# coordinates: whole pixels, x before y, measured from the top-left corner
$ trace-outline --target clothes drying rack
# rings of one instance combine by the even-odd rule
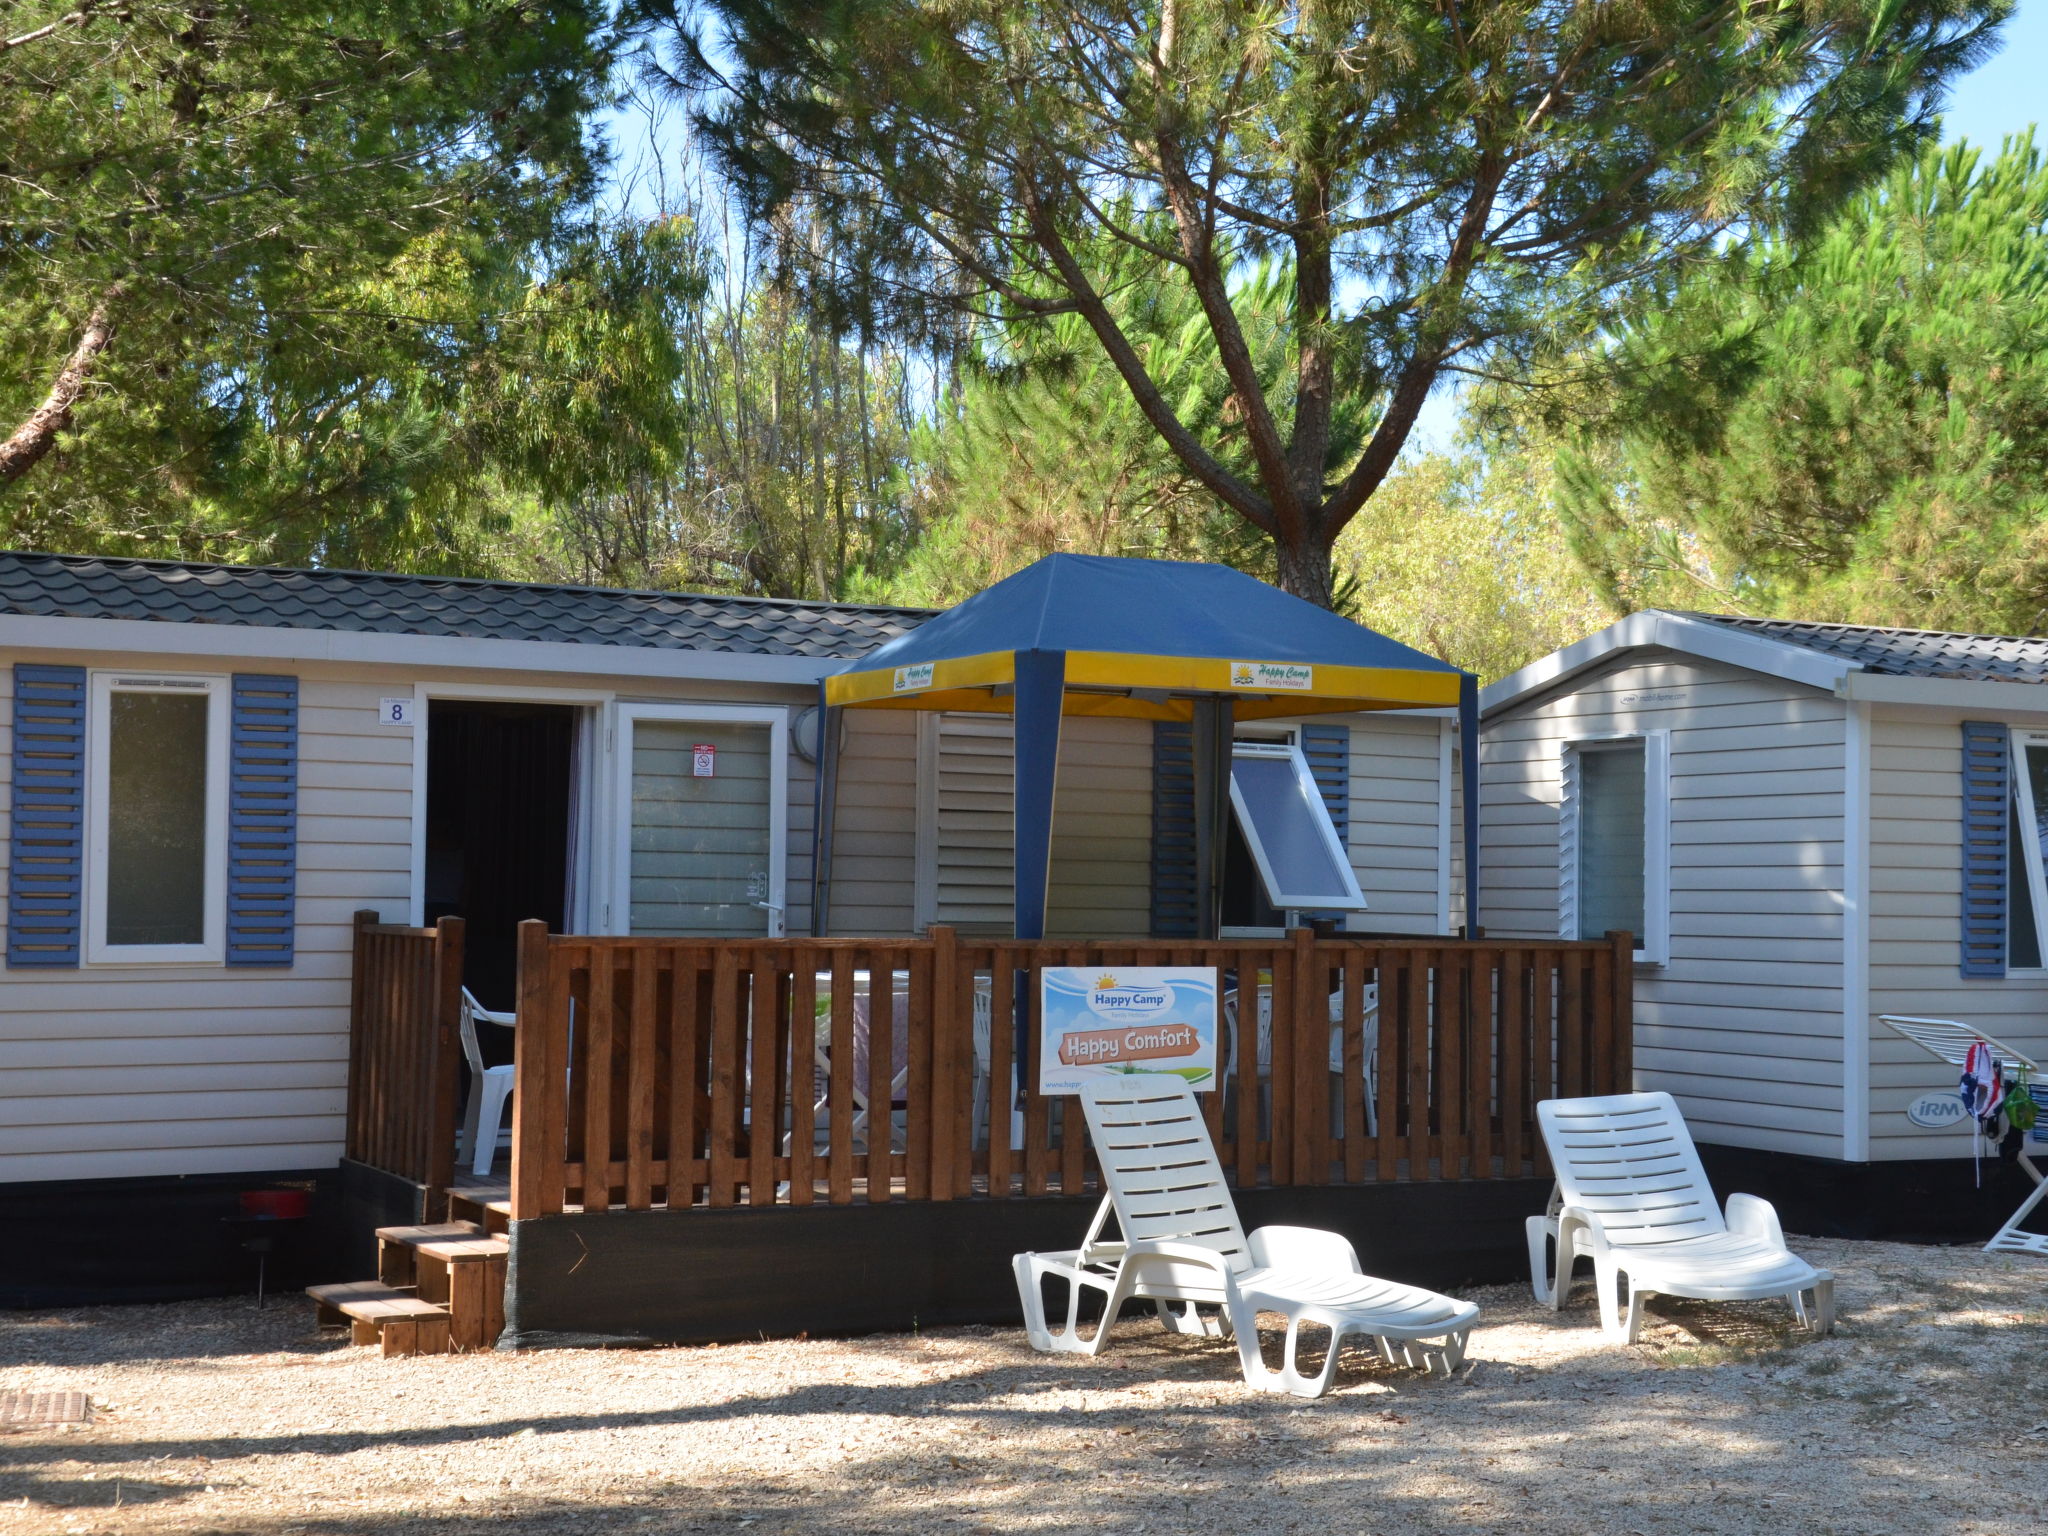
[[[2024,1054],[1986,1034],[1957,1021],[1880,1014],[1880,1021],[1936,1058],[1961,1070],[1971,1046],[1981,1043],[1989,1047],[2009,1072],[2022,1066],[2037,1074],[2040,1066]],[[2048,1195],[2048,1177],[2035,1163],[2028,1150],[2030,1143],[2048,1141],[2048,1120],[2039,1120],[2023,1141],[2018,1162],[2036,1187],[1985,1247],[1985,1252],[2022,1252],[2048,1257],[2048,1235],[2024,1231],[2020,1225]],[[2036,1092],[2033,1097],[2044,1115],[2048,1115],[2048,1103]]]

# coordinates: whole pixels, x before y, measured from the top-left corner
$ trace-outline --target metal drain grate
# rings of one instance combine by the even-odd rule
[[[0,1391],[0,1432],[90,1423],[90,1406],[87,1394],[82,1392],[32,1392]]]

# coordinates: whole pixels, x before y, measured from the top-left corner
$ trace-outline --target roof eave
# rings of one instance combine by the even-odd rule
[[[853,663],[853,657],[742,653],[705,649],[263,626],[0,614],[0,649],[119,653],[298,662],[332,662],[424,668],[532,671],[600,676],[811,685]]]
[[[1649,610],[1631,615],[1593,635],[1541,659],[1481,689],[1481,716],[1489,717],[1563,684],[1625,650],[1665,649],[1727,664],[1831,693],[1839,692],[1848,676],[1866,671],[1860,664],[1778,640],[1663,610]]]

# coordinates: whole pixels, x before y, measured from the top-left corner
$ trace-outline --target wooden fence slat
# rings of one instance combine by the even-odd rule
[[[1539,1177],[1551,1172],[1545,1142],[1535,1131],[1535,1106],[1540,1100],[1558,1095],[1557,1073],[1559,1016],[1562,952],[1543,949],[1533,957],[1531,984],[1531,1027],[1528,1092],[1525,1124],[1529,1126],[1529,1148]]]
[[[1344,1180],[1351,1183],[1361,1183],[1365,1178],[1368,1134],[1365,1107],[1368,1082],[1366,1069],[1369,1047],[1364,1035],[1364,993],[1367,965],[1362,951],[1353,950],[1346,956],[1341,975],[1341,1061],[1342,1151]]]
[[[1498,957],[1489,950],[1466,952],[1467,1057],[1466,1128],[1470,1178],[1491,1178],[1494,1172],[1493,1105],[1497,1040],[1495,966]]]
[[[998,945],[989,950],[991,1026],[987,1121],[987,1191],[991,1198],[1009,1198],[1014,1170],[1012,1139],[1014,1108],[1016,1103],[1015,1018],[1016,975],[1007,951]]]
[[[929,929],[932,942],[928,972],[930,1065],[927,1079],[930,1107],[928,1146],[929,1198],[948,1203],[958,1192],[956,1173],[958,1105],[973,1082],[971,1014],[963,1012],[963,998],[957,983],[957,949],[952,928],[940,924]]]
[[[1500,1144],[1503,1176],[1510,1178],[1521,1177],[1526,1116],[1527,957],[1517,951],[1504,951],[1499,959],[1499,1070]]]
[[[1581,964],[1583,951],[1566,949],[1560,955],[1559,1003],[1557,1027],[1561,1044],[1558,1097],[1576,1097],[1588,1094],[1587,1054],[1588,1034],[1586,1015],[1587,995]]]
[[[1384,948],[1376,953],[1376,972],[1378,980],[1377,1057],[1375,1078],[1377,1129],[1374,1150],[1376,1179],[1384,1183],[1397,1177],[1404,1100],[1403,1043],[1407,988],[1412,984],[1413,968],[1405,955],[1392,959]]]
[[[1418,952],[1409,979],[1406,1001],[1407,1113],[1408,1179],[1417,1181],[1431,1178],[1431,1017],[1437,972],[1435,952]]]
[[[700,1142],[704,1110],[708,1105],[703,1067],[707,1024],[705,1013],[706,955],[677,945],[673,952],[673,978],[671,989],[669,1125],[666,1177],[666,1202],[671,1209],[696,1205],[699,1191],[691,1169],[701,1159]]]
[[[743,1022],[741,988],[740,951],[727,945],[713,949],[712,1000],[709,1072],[710,1112],[707,1133],[707,1202],[714,1207],[732,1206],[737,1198],[738,1073],[740,1065]]]
[[[950,1125],[950,1102],[942,1107],[935,1101],[933,1062],[933,974],[931,949],[922,946],[911,950],[906,957],[907,1082],[905,1116],[905,1189],[908,1200],[926,1200],[933,1197],[933,1139],[935,1126]],[[952,1079],[950,1072],[945,1081],[945,1094],[950,1101]]]
[[[1263,1089],[1260,1055],[1261,1035],[1257,960],[1253,951],[1241,949],[1236,956],[1236,1046],[1234,1072],[1237,1093],[1236,1138],[1236,1180],[1239,1188],[1252,1188],[1258,1183],[1260,1165],[1259,1136]]]
[[[1634,1091],[1633,1056],[1634,1030],[1633,992],[1634,986],[1634,947],[1631,935],[1619,934],[1613,941],[1613,954],[1611,968],[1613,1036],[1611,1042],[1612,1069],[1607,1092],[1625,1093]]]
[[[655,1003],[658,978],[656,949],[630,951],[625,1009],[627,1024],[624,1156],[624,1196],[627,1209],[644,1210],[652,1205],[655,1105],[657,1084]]]
[[[586,1211],[605,1211],[610,1205],[609,1170],[613,1152],[614,1057],[616,1046],[616,956],[608,950],[590,955],[589,1007],[584,1019],[586,1093],[584,1109],[583,1157],[585,1173],[582,1204]]]
[[[851,1202],[853,1171],[854,1005],[854,955],[844,949],[833,952],[830,1004],[829,1095],[828,1116],[828,1199],[836,1205]]]
[[[885,1203],[893,1198],[893,1165],[891,1159],[893,1135],[893,1094],[895,1022],[894,952],[876,949],[868,956],[868,1024],[869,1028],[866,1139],[868,1152],[866,1198],[869,1203]]]
[[[1464,1160],[1467,1144],[1467,1084],[1465,1074],[1466,1041],[1470,1002],[1469,973],[1466,968],[1470,951],[1443,952],[1439,959],[1436,1022],[1437,1059],[1435,1065],[1433,1096],[1438,1112],[1438,1152],[1441,1178],[1454,1180],[1464,1176]]]
[[[1023,1161],[1024,1193],[1027,1197],[1047,1194],[1050,1150],[1049,1101],[1038,1091],[1041,1039],[1041,989],[1035,971],[1039,956],[1031,949],[1021,949],[1018,958],[1025,967],[1023,1001],[1026,1011],[1024,1078],[1025,1092],[1025,1115]]]
[[[790,1098],[790,1145],[789,1164],[790,1204],[810,1205],[815,1197],[815,1176],[817,1074],[816,1061],[818,989],[816,963],[801,949],[794,954],[790,1015],[789,1060]]]
[[[753,1207],[776,1202],[776,1145],[781,1125],[779,1079],[782,992],[776,954],[771,950],[755,950],[750,970],[748,1026],[749,1068],[746,1080],[746,1120],[748,1140],[747,1203]]]

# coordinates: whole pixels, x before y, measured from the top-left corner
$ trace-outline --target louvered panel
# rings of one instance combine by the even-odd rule
[[[938,720],[936,897],[938,920],[965,931],[1008,931],[1014,917],[1014,795],[1013,728],[1007,719],[971,714],[945,714]]]
[[[1199,881],[1193,726],[1177,722],[1154,723],[1151,861],[1151,935],[1160,938],[1194,938],[1199,932]]]
[[[7,959],[9,967],[77,967],[80,957],[84,814],[86,675],[83,667],[20,665],[13,668],[12,779],[10,798]]]
[[[296,861],[297,857],[298,679],[290,676],[236,675],[232,683],[228,850],[226,963],[231,966],[290,966],[294,957]]]
[[[2008,867],[2012,794],[2009,729],[1999,722],[1963,721],[1962,774],[1963,783],[1961,975],[1968,977],[2003,977],[2007,971]]]
[[[1347,724],[1305,723],[1300,730],[1301,750],[1348,860],[1350,856],[1349,828],[1351,776],[1351,729]],[[1303,913],[1306,918],[1331,920],[1341,925],[1349,914],[1335,910]]]

